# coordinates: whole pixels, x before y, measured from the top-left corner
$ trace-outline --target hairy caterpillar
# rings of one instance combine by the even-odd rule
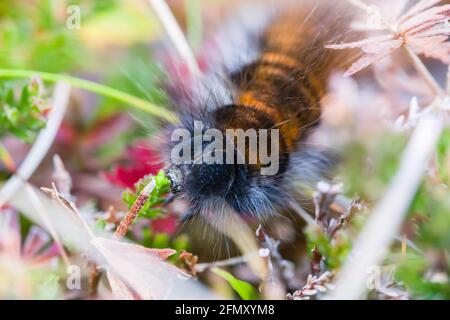
[[[219,163],[206,163],[196,160],[201,157],[190,144],[185,149],[186,141],[180,142],[180,135],[173,135],[169,147],[179,154],[188,153],[192,162],[174,162],[172,153],[167,165],[173,191],[179,197],[187,200],[190,206],[188,215],[199,214],[206,216],[220,215],[227,211],[232,211],[240,215],[264,219],[297,203],[302,196],[302,191],[292,184],[296,181],[311,185],[326,174],[333,162],[327,152],[305,143],[309,134],[320,121],[321,111],[321,100],[325,94],[328,78],[333,70],[346,65],[348,59],[340,52],[324,49],[326,42],[336,42],[343,33],[342,26],[348,21],[349,11],[334,2],[331,6],[323,1],[301,1],[293,7],[280,6],[278,11],[268,8],[247,8],[248,15],[242,14],[240,18],[232,19],[220,33],[218,49],[210,58],[214,61],[213,66],[192,90],[183,95],[178,92],[179,88],[173,89],[174,103],[181,112],[181,124],[171,131],[181,130],[190,134],[187,138],[190,143],[211,129],[224,133],[224,137],[200,141],[203,156],[208,146],[214,141],[222,139],[220,146],[229,145],[231,139],[226,133],[228,129],[256,130],[258,139],[268,130],[278,129],[277,148],[273,148],[274,131],[267,132],[269,153],[276,153],[278,164],[277,172],[271,175],[261,174],[263,166],[261,154],[248,143],[243,150],[233,150],[231,157],[236,160],[239,155],[246,160],[253,158],[254,162],[229,163],[225,161],[228,151],[223,148],[206,151],[223,162]],[[202,127],[196,131],[195,122],[201,123]],[[236,146],[236,140],[232,136],[231,144]]]

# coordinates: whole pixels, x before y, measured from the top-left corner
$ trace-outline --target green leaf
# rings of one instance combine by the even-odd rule
[[[14,92],[12,88],[8,88],[10,89],[7,89],[7,91],[5,99],[6,103],[10,104],[8,105],[13,105],[15,104],[14,97]]]
[[[258,291],[250,284],[242,280],[236,278],[231,274],[223,269],[217,268],[212,268],[211,271],[228,282],[231,286],[238,294],[243,300],[257,300],[259,297]]]
[[[41,109],[37,103],[44,103],[44,100],[37,94],[31,94],[39,91],[34,90],[30,91],[32,85],[28,83],[23,84],[18,88],[17,83],[0,82],[0,104],[2,107],[0,110],[0,138],[11,134],[28,143],[32,142],[38,131],[45,127],[46,120]],[[15,92],[19,92],[20,88],[20,96],[16,96]],[[31,80],[31,82],[38,80]]]
[[[15,126],[18,124],[20,115],[18,110],[17,109],[12,107],[7,104],[4,105],[5,115],[7,119],[8,119],[11,124],[11,125]]]
[[[150,175],[145,177],[138,181],[135,185],[135,192],[128,189],[123,192],[122,197],[123,201],[128,204],[128,207],[131,208],[131,207],[144,187],[149,183],[151,179],[155,178],[156,185],[154,189],[150,195],[147,201],[139,212],[139,216],[143,216],[149,218],[154,218],[160,215],[162,212],[161,208],[155,207],[165,202],[164,196],[169,190],[170,182],[162,169],[154,178]]]
[[[22,89],[22,91],[19,106],[20,109],[25,109],[26,107],[30,107],[29,102],[30,98],[30,94],[28,88],[28,86],[24,86]]]
[[[169,180],[164,172],[165,171],[160,170],[155,178],[156,184],[156,188],[157,188],[166,193],[170,185],[170,181]]]
[[[37,286],[37,291],[35,295],[37,299],[58,299],[61,294],[61,288],[59,284],[60,279],[58,275],[52,273],[48,274],[40,271],[42,279],[35,279]]]
[[[450,170],[449,166],[450,152],[450,129],[447,128],[442,134],[439,142],[437,148],[437,162],[439,173],[441,177],[445,182],[450,183]]]

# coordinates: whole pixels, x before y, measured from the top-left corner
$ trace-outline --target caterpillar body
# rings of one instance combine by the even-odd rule
[[[203,123],[199,134],[205,134],[210,128],[224,133],[223,145],[230,141],[229,136],[225,134],[230,129],[246,131],[253,128],[261,138],[261,132],[277,129],[279,134],[268,133],[269,154],[277,156],[278,165],[276,173],[269,175],[262,174],[263,161],[258,151],[247,144],[241,152],[234,150],[232,156],[235,160],[239,153],[247,160],[253,157],[256,161],[252,163],[227,163],[225,151],[218,156],[225,161],[218,163],[189,162],[175,163],[172,156],[168,162],[168,173],[174,193],[179,197],[187,200],[190,207],[188,215],[200,214],[208,216],[221,215],[227,210],[242,215],[264,219],[284,210],[304,197],[298,187],[293,186],[293,182],[300,181],[305,184],[317,182],[329,169],[333,162],[326,152],[304,142],[320,121],[321,111],[321,100],[326,93],[327,81],[332,71],[345,66],[348,60],[338,51],[327,50],[323,46],[328,42],[334,42],[344,34],[342,27],[350,17],[347,9],[338,10],[322,1],[300,1],[296,6],[282,7],[276,12],[271,8],[246,9],[239,19],[234,17],[220,33],[218,49],[211,57],[211,71],[206,72],[199,84],[185,94],[180,94],[179,86],[173,90],[174,103],[180,112],[181,123],[172,132],[181,129],[190,133],[191,143],[199,133],[194,126],[197,121]],[[169,146],[172,151],[180,144],[179,135],[173,135]],[[188,152],[193,159],[198,156],[192,146],[180,152]],[[211,140],[201,142],[201,147],[207,147]],[[212,151],[216,157],[224,149]],[[277,138],[277,148],[271,143]],[[245,12],[252,12],[248,17]],[[232,144],[236,144],[233,137]]]

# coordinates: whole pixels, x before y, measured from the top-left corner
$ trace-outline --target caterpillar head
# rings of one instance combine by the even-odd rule
[[[237,162],[231,163],[227,162],[227,152],[231,152],[225,146],[227,138],[223,129],[215,129],[217,134],[213,139],[200,140],[201,149],[200,154],[195,149],[195,144],[198,134],[208,137],[208,130],[215,128],[221,128],[221,123],[210,120],[206,122],[202,119],[204,125],[200,130],[196,130],[194,120],[188,121],[184,120],[184,124],[172,131],[179,130],[178,134],[172,135],[172,139],[170,163],[167,173],[171,183],[173,193],[189,202],[190,206],[190,214],[208,214],[221,213],[224,207],[228,207],[238,214],[245,216],[262,217],[272,214],[286,199],[285,188],[282,181],[284,176],[280,173],[272,176],[262,176],[259,166]],[[183,159],[188,161],[177,161],[173,159],[185,153],[189,153],[189,157]],[[222,139],[222,147],[211,147],[218,139]],[[236,160],[239,152],[233,148],[231,157]],[[211,161],[211,155],[215,160]]]

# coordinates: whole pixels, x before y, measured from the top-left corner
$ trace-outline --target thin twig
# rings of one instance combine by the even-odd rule
[[[258,255],[258,253],[254,253],[252,254],[248,254],[244,256],[240,256],[231,258],[225,260],[217,261],[209,263],[202,263],[196,264],[195,269],[199,273],[203,272],[207,269],[217,267],[232,266],[248,262],[248,260],[253,258],[254,256]]]
[[[25,189],[29,196],[29,198],[36,210],[40,215],[44,223],[47,230],[51,235],[54,240],[55,244],[57,245],[62,258],[67,268],[71,265],[70,261],[59,236],[51,222],[47,213],[44,207],[36,193],[33,187],[28,183],[25,184]]]
[[[23,185],[30,178],[46,155],[55,138],[65,113],[69,101],[70,91],[70,85],[63,83],[57,83],[54,91],[53,108],[50,112],[46,127],[39,134],[27,156],[16,172],[4,185],[0,190],[0,207],[6,203]]]
[[[60,194],[56,187],[55,183],[52,183],[52,188],[41,188],[41,190],[45,192],[51,196],[54,201],[58,203],[67,210],[72,211],[76,215],[83,226],[89,237],[92,241],[95,237],[95,236],[90,227],[83,217],[74,203]],[[97,263],[88,257],[89,278],[88,279],[88,292],[89,296],[94,296],[97,294],[98,286],[102,273],[102,271],[98,267]],[[61,160],[58,155],[57,158],[62,163],[58,164],[63,166],[63,165]],[[70,193],[70,187],[68,192]]]
[[[156,181],[153,177],[152,180],[146,185],[137,198],[130,209],[121,221],[115,232],[115,236],[118,238],[121,238],[125,236],[127,232],[129,227],[135,219],[139,212],[145,204],[154,188],[156,187]]]
[[[431,114],[423,116],[413,133],[403,155],[399,169],[382,200],[375,208],[364,228],[356,241],[348,260],[339,273],[335,285],[336,289],[326,298],[335,299],[360,299],[366,290],[365,286],[367,274],[370,267],[376,265],[382,261],[384,254],[389,247],[402,222],[410,204],[426,170],[427,164],[434,151],[440,135],[443,129],[443,122],[439,115]]]
[[[185,61],[193,76],[194,75],[200,75],[200,70],[195,57],[189,45],[187,40],[180,27],[167,4],[164,0],[147,0],[152,7],[176,49],[181,58]]]
[[[52,188],[47,188],[43,187],[39,188],[48,195],[51,196],[52,200],[59,204],[60,205],[65,209],[73,213],[74,213],[81,223],[83,227],[89,236],[90,240],[95,238],[95,236],[89,225],[79,211],[75,204],[71,201],[60,194],[55,184],[56,183],[52,183]]]

